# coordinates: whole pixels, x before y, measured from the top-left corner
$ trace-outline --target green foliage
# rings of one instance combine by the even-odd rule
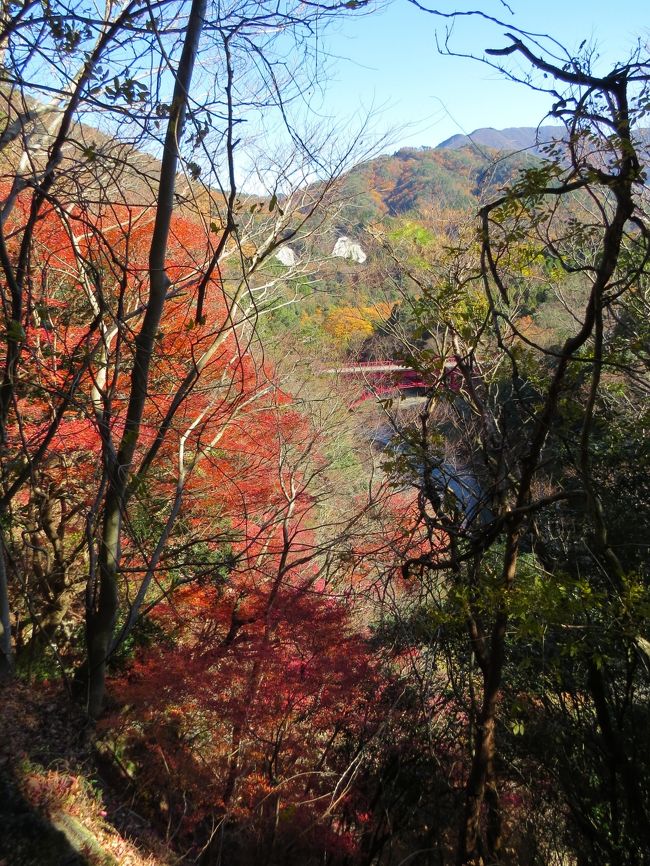
[[[426,247],[432,244],[434,240],[434,236],[432,232],[424,226],[413,220],[401,220],[396,223],[394,228],[388,234],[388,239],[392,244],[396,244],[405,241],[420,247]]]

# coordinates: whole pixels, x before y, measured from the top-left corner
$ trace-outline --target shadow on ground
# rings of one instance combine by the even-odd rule
[[[88,866],[88,861],[80,852],[84,843],[79,839],[79,847],[74,847],[65,834],[32,808],[21,793],[17,781],[9,770],[3,769],[0,773],[0,865],[5,866]]]

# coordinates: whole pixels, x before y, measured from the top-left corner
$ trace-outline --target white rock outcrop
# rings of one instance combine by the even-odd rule
[[[351,260],[362,265],[366,260],[367,256],[360,245],[345,236],[341,236],[336,242],[331,256],[339,257]]]
[[[298,262],[298,258],[294,250],[287,246],[283,246],[278,249],[275,254],[275,258],[287,267],[294,267]]]

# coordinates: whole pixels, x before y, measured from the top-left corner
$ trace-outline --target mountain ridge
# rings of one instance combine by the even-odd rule
[[[566,127],[559,125],[544,125],[537,127],[509,127],[501,129],[490,127],[481,127],[468,134],[456,134],[439,143],[433,150],[454,150],[469,146],[481,153],[481,148],[487,148],[501,152],[518,152],[525,151],[542,157],[546,156],[546,146],[565,141],[567,137]],[[650,128],[636,127],[632,131],[633,137],[641,147],[650,147]]]
[[[478,128],[468,134],[455,134],[437,145],[435,150],[450,149],[458,149],[463,147],[480,148],[486,147],[497,151],[527,151],[543,156],[543,146],[555,142],[562,141],[566,135],[565,127],[558,125],[548,125],[536,127],[510,127],[499,129],[492,127],[486,127]]]

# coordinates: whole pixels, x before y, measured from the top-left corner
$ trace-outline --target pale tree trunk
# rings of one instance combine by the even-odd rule
[[[183,48],[175,78],[175,84],[161,167],[156,215],[149,257],[149,298],[141,329],[136,338],[134,364],[131,376],[129,400],[123,436],[117,454],[108,456],[109,485],[105,500],[101,544],[98,557],[99,575],[98,591],[91,594],[87,618],[88,683],[87,709],[91,718],[97,718],[104,703],[106,666],[118,611],[118,574],[120,562],[120,540],[122,520],[129,496],[130,469],[138,442],[148,391],[151,360],[162,314],[169,282],[165,269],[168,239],[173,208],[177,166],[179,157],[178,146],[182,135],[192,76],[206,11],[207,0],[194,0],[190,10]]]

